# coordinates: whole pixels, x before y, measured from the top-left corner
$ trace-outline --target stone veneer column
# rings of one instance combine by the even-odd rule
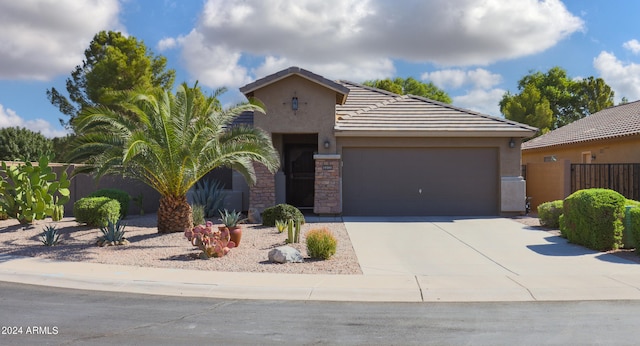
[[[264,209],[275,205],[276,200],[275,177],[263,164],[253,162],[256,176],[256,183],[250,187],[249,200],[249,209],[261,213]]]
[[[340,165],[340,155],[320,155],[314,155],[315,163],[315,181],[314,204],[314,213],[319,214],[338,214],[342,213],[341,196]]]

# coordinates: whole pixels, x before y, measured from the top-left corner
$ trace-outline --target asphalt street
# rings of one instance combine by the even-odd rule
[[[1,345],[182,345],[196,344],[263,345],[299,344],[356,345],[601,345],[606,344],[635,345],[640,338],[640,301],[452,303],[376,303],[250,300],[232,300],[205,298],[189,298],[66,289],[0,282],[0,307]]]

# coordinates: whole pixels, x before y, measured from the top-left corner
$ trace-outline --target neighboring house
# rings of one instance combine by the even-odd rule
[[[497,215],[522,213],[524,209],[525,183],[521,175],[521,141],[536,134],[537,129],[501,118],[493,117],[416,96],[404,96],[346,81],[332,81],[297,67],[292,67],[239,88],[248,97],[255,97],[265,104],[266,114],[255,114],[252,120],[247,121],[271,134],[274,145],[280,154],[281,168],[274,176],[261,165],[256,165],[257,182],[249,191],[249,208],[258,211],[278,203],[288,203],[319,214],[374,215]]]
[[[574,190],[592,187],[605,187],[614,189],[630,198],[637,198],[640,183],[636,180],[640,170],[636,165],[614,165],[640,163],[640,100],[605,109],[526,142],[522,146],[522,162],[526,165],[527,195],[532,197],[532,204],[534,208],[541,203],[565,198]]]
[[[640,100],[605,109],[526,142],[522,146],[522,156],[523,164],[531,163],[569,160],[572,163],[640,163]]]

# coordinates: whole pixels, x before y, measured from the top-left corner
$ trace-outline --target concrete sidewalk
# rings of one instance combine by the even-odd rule
[[[345,223],[365,275],[307,275],[252,273],[208,272],[193,270],[181,270],[46,260],[37,258],[0,255],[0,281],[82,289],[179,296],[243,299],[410,302],[441,302],[568,300],[640,300],[640,264],[573,245],[546,232],[535,230],[509,219],[451,219],[439,218],[367,219],[345,218]]]

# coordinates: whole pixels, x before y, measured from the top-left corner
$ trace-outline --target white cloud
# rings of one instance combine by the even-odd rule
[[[623,45],[624,48],[631,51],[632,53],[636,54],[640,54],[640,43],[638,40],[634,39],[631,40],[626,42]]]
[[[615,93],[617,103],[623,96],[632,101],[640,99],[640,64],[632,63],[625,63],[617,59],[615,55],[611,53],[602,51],[594,60],[594,67],[607,84],[611,86]]]
[[[478,68],[474,70],[467,71],[459,69],[447,69],[424,73],[421,78],[432,82],[436,85],[442,88],[460,88],[469,85],[476,89],[489,89],[503,81],[501,75],[492,73],[486,69]]]
[[[179,44],[180,38],[162,38],[158,43],[157,47],[159,51],[163,51],[172,49],[176,48]]]
[[[499,102],[504,94],[505,90],[497,88],[495,89],[487,90],[475,89],[464,95],[452,97],[454,105],[476,111],[480,113],[496,116],[501,116],[499,106]]]
[[[0,1],[0,62],[0,79],[24,79],[47,80],[60,73],[68,73],[83,60],[83,53],[95,34],[101,30],[116,29],[120,27],[118,20],[119,4],[117,0],[22,0],[18,1]]]
[[[381,0],[311,0],[302,2],[291,0],[207,0],[198,23],[192,32],[182,39],[183,58],[191,74],[209,86],[237,86],[283,67],[297,65],[329,77],[361,80],[391,76],[395,71],[392,61],[396,59],[415,62],[426,62],[449,66],[477,65],[539,53],[553,46],[566,37],[584,28],[582,20],[570,13],[560,0],[533,0],[511,1],[487,0],[434,0],[427,2],[393,2]],[[253,72],[244,67],[243,58],[259,65]],[[211,56],[199,56],[193,52],[211,53]]]
[[[43,119],[23,120],[13,109],[6,108],[0,103],[0,128],[13,127],[24,127],[33,131],[42,133],[46,137],[50,138],[57,137],[64,137],[68,132],[61,129],[57,129],[49,122]]]

